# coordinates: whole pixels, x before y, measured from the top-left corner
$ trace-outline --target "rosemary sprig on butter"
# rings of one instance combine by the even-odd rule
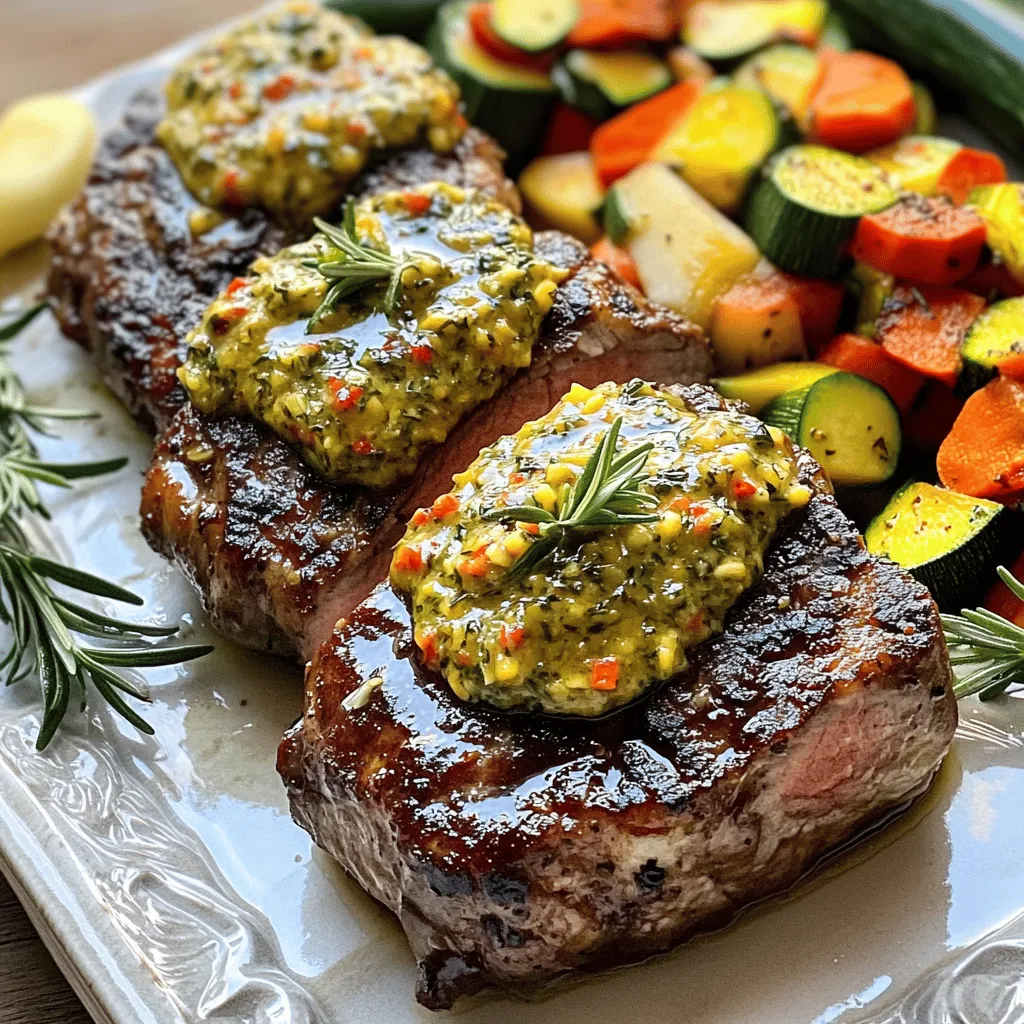
[[[50,518],[37,486],[38,482],[68,488],[73,480],[105,474],[123,467],[128,460],[119,458],[90,462],[58,463],[41,459],[29,431],[46,434],[52,420],[92,418],[94,413],[36,406],[28,402],[20,380],[4,359],[6,352],[0,347],[0,619],[10,631],[9,646],[0,661],[0,676],[7,687],[32,675],[39,679],[44,712],[36,746],[45,749],[64,719],[73,697],[84,711],[90,686],[119,714],[142,732],[153,733],[152,729],[124,699],[122,693],[145,702],[147,693],[119,670],[176,664],[200,657],[213,649],[208,646],[155,647],[143,641],[143,637],[164,638],[177,633],[177,628],[130,623],[100,613],[57,592],[52,585],[133,605],[143,604],[135,594],[101,578],[36,554],[22,524],[32,517]],[[41,303],[0,329],[0,346],[11,339],[46,307]],[[81,636],[107,641],[97,645],[83,643]]]
[[[656,498],[638,489],[653,443],[647,442],[615,455],[623,417],[617,417],[588,460],[576,482],[562,485],[554,514],[537,505],[510,506],[488,510],[482,514],[485,520],[538,524],[539,531],[528,550],[514,562],[505,575],[507,579],[522,579],[560,545],[571,532],[594,527],[616,527],[640,523],[655,523],[659,517],[648,510],[657,505]]]
[[[356,231],[354,199],[349,198],[345,206],[342,225],[334,226],[319,218],[314,218],[315,227],[332,243],[336,251],[327,258],[304,260],[302,265],[316,270],[330,283],[324,298],[307,323],[306,333],[311,333],[322,318],[336,310],[342,299],[370,285],[385,281],[389,282],[382,303],[383,311],[389,315],[394,312],[402,286],[402,275],[407,268],[415,264],[415,254],[410,253],[403,258],[362,243]]]

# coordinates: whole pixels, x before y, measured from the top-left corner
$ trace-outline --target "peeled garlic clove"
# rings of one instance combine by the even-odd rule
[[[0,118],[0,257],[42,235],[59,209],[77,194],[86,180],[95,145],[96,131],[93,115],[83,104],[65,95],[49,94],[31,98],[15,103]]]

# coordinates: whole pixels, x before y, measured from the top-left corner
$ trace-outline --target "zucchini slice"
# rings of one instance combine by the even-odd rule
[[[604,199],[604,191],[597,177],[589,151],[537,157],[527,166],[519,177],[518,185],[529,207],[546,225],[568,232],[589,244],[597,241],[602,232],[597,216]]]
[[[1017,282],[1024,285],[1024,183],[1003,183],[978,187],[972,191],[969,200],[986,224],[986,242],[999,262],[1003,264]]]
[[[791,40],[815,46],[823,30],[828,12],[828,4],[822,0],[698,0],[687,11],[682,40],[705,59],[726,64],[741,60],[776,41]]]
[[[605,203],[605,224],[611,238],[629,251],[648,298],[683,314],[706,330],[710,323],[717,298],[728,290],[738,278],[752,270],[761,257],[750,238],[663,163],[650,162],[635,169],[614,184]]]
[[[788,433],[794,442],[807,448],[837,486],[878,484],[888,480],[896,470],[902,443],[899,412],[883,389],[862,377],[844,372],[837,372],[822,378],[805,389],[784,394],[772,401],[762,412],[762,419]]]
[[[469,0],[448,0],[441,8],[427,36],[426,45],[436,64],[450,74],[460,87],[465,114],[470,121],[493,136],[507,152],[510,172],[516,173],[538,149],[544,134],[556,93],[550,75],[500,61],[482,49],[474,40],[467,21]]]
[[[562,42],[578,21],[581,13],[577,0],[492,0],[491,24],[498,36],[511,45],[530,53],[542,52]]]
[[[928,483],[909,482],[894,494],[886,507],[870,524],[865,533],[866,548],[874,554],[886,556],[908,570],[930,590],[942,612],[958,612],[961,608],[978,605],[994,579],[997,565],[1017,556],[1020,546],[1021,516],[1013,509],[993,501],[966,496]]]
[[[704,92],[680,121],[657,145],[652,157],[678,169],[685,180],[715,207],[731,214],[739,211],[754,174],[782,142],[782,127],[772,99],[758,89],[728,85],[722,88]]]
[[[1024,297],[1015,297],[1002,300],[988,307],[972,324],[962,346],[963,370],[959,384],[962,390],[975,391],[994,376],[1001,365],[1013,364],[1014,376],[1019,376],[1024,369]]]
[[[923,135],[912,135],[865,154],[866,158],[885,170],[893,184],[898,188],[916,192],[927,197],[936,196],[938,179],[952,158],[962,147],[960,143],[946,138]]]
[[[885,303],[895,290],[896,282],[894,277],[862,263],[855,263],[847,281],[858,292],[858,302],[855,318],[855,324],[858,332],[874,338],[876,332],[875,325]]]
[[[417,38],[427,30],[443,0],[324,0],[324,6],[344,14],[359,18],[380,34],[399,34]]]
[[[915,80],[912,84],[912,90],[916,113],[916,118],[914,131],[918,135],[930,136],[934,133],[937,123],[937,110],[935,100],[930,90],[921,82]]]
[[[745,402],[754,414],[760,413],[771,401],[786,393],[804,390],[820,379],[839,372],[836,368],[815,362],[782,362],[737,375],[713,379],[711,383],[723,397]]]
[[[672,72],[666,63],[647,51],[635,50],[604,52],[576,49],[569,52],[552,72],[553,79],[565,101],[596,120],[605,120],[620,110],[648,98],[665,89],[673,82]]]
[[[798,123],[805,119],[809,110],[812,93],[823,71],[823,63],[819,54],[805,47],[792,44],[779,44],[754,55],[737,69],[733,77],[736,85],[760,89],[790,112]]]
[[[762,179],[753,190],[745,217],[746,228],[767,259],[783,270],[808,277],[831,278],[838,276],[846,260],[845,252],[861,216],[882,211],[896,201],[897,193],[883,170],[864,158],[817,145],[797,145],[784,150],[770,162]]]
[[[848,52],[854,47],[846,24],[842,17],[830,7],[818,43],[821,48],[827,47],[840,52]]]

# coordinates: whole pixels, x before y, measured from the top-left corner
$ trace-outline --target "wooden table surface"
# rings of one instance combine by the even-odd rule
[[[139,59],[193,32],[235,16],[255,6],[252,0],[35,0],[0,0],[0,108],[25,95],[70,87],[118,65]],[[32,927],[7,883],[0,877],[0,1024],[88,1024],[90,1018],[66,982]]]

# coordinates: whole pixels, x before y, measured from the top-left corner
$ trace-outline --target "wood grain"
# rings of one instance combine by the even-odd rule
[[[89,1024],[90,1018],[50,957],[7,882],[0,875],[0,1023],[5,1024]]]
[[[24,95],[72,87],[117,66],[138,60],[188,35],[253,9],[253,0],[41,0],[0,0],[0,109]],[[90,1019],[39,938],[7,882],[0,875],[0,1024],[89,1024]]]
[[[0,109],[15,99],[32,93],[72,87],[114,67],[140,59],[192,33],[234,17],[256,6],[251,0],[75,0],[0,0]]]

